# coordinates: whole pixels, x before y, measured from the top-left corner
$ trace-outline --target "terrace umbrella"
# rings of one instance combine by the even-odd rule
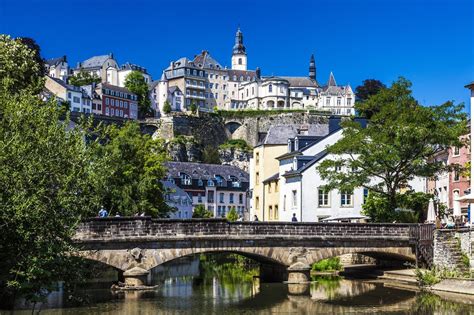
[[[427,217],[427,222],[435,222],[435,213],[434,202],[432,198],[429,201]]]
[[[458,217],[461,216],[461,207],[459,199],[459,194],[456,190],[456,192],[454,192],[453,205],[453,215],[454,217]]]

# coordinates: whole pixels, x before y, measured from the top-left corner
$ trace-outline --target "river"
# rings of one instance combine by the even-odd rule
[[[371,280],[347,279],[340,277],[314,277],[313,281],[308,287],[274,283],[260,283],[259,278],[253,277],[255,270],[248,270],[244,272],[238,268],[229,269],[230,264],[213,267],[197,258],[184,260],[167,266],[155,268],[151,276],[153,282],[161,285],[157,290],[145,292],[112,292],[106,288],[89,288],[81,290],[81,300],[85,304],[77,307],[77,298],[75,303],[68,301],[67,297],[60,289],[49,296],[47,304],[42,306],[42,314],[191,314],[338,314],[474,314],[474,304],[449,301],[434,294],[418,292],[413,290],[394,287],[391,283]],[[15,314],[30,314],[31,310],[14,311]],[[0,310],[0,314],[9,314]],[[301,293],[296,295],[290,292]]]

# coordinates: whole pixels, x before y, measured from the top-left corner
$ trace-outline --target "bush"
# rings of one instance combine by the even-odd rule
[[[324,259],[317,262],[312,265],[312,270],[317,271],[335,271],[340,270],[342,269],[342,265],[340,262],[340,258],[338,257],[331,257],[333,258]]]
[[[238,149],[249,152],[253,150],[253,148],[249,145],[248,145],[246,141],[241,139],[231,139],[233,140],[229,140],[219,146],[219,149]]]
[[[189,108],[192,113],[196,113],[197,111],[197,107],[195,103],[193,103],[189,106],[191,107]]]
[[[436,269],[423,271],[422,270],[417,268],[415,271],[415,274],[420,285],[423,286],[430,286],[438,283],[442,280]]]
[[[167,114],[171,113],[172,109],[170,103],[167,101],[166,100],[163,107],[163,111],[166,115]]]
[[[235,206],[234,205],[228,213],[227,212],[226,219],[231,222],[235,222],[238,218],[238,214],[235,208]]]
[[[194,208],[192,217],[195,218],[211,218],[213,217],[213,213],[212,212],[205,209],[204,205],[200,205],[202,204],[198,205]]]

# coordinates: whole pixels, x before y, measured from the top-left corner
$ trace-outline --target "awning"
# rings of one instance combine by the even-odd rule
[[[369,219],[371,218],[366,216],[360,215],[351,215],[343,216],[345,215],[341,215],[337,216],[333,216],[323,219],[319,220],[323,222],[332,221],[339,221],[352,220],[365,219]]]
[[[455,199],[455,200],[465,202],[474,203],[474,196],[471,192],[471,194],[466,195],[456,198]]]

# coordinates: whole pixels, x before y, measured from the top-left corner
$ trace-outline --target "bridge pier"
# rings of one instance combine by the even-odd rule
[[[287,270],[288,270],[288,279],[287,283],[294,284],[302,284],[310,282],[310,270],[311,270],[310,266],[306,264],[301,262],[297,262],[289,267]]]
[[[285,266],[274,264],[272,264],[260,263],[260,280],[263,282],[269,283],[274,282],[283,282],[287,280],[288,273]]]
[[[123,273],[124,281],[127,287],[128,286],[143,286],[147,285],[147,277],[150,272],[149,271],[139,267],[135,267],[133,268],[128,270]]]

